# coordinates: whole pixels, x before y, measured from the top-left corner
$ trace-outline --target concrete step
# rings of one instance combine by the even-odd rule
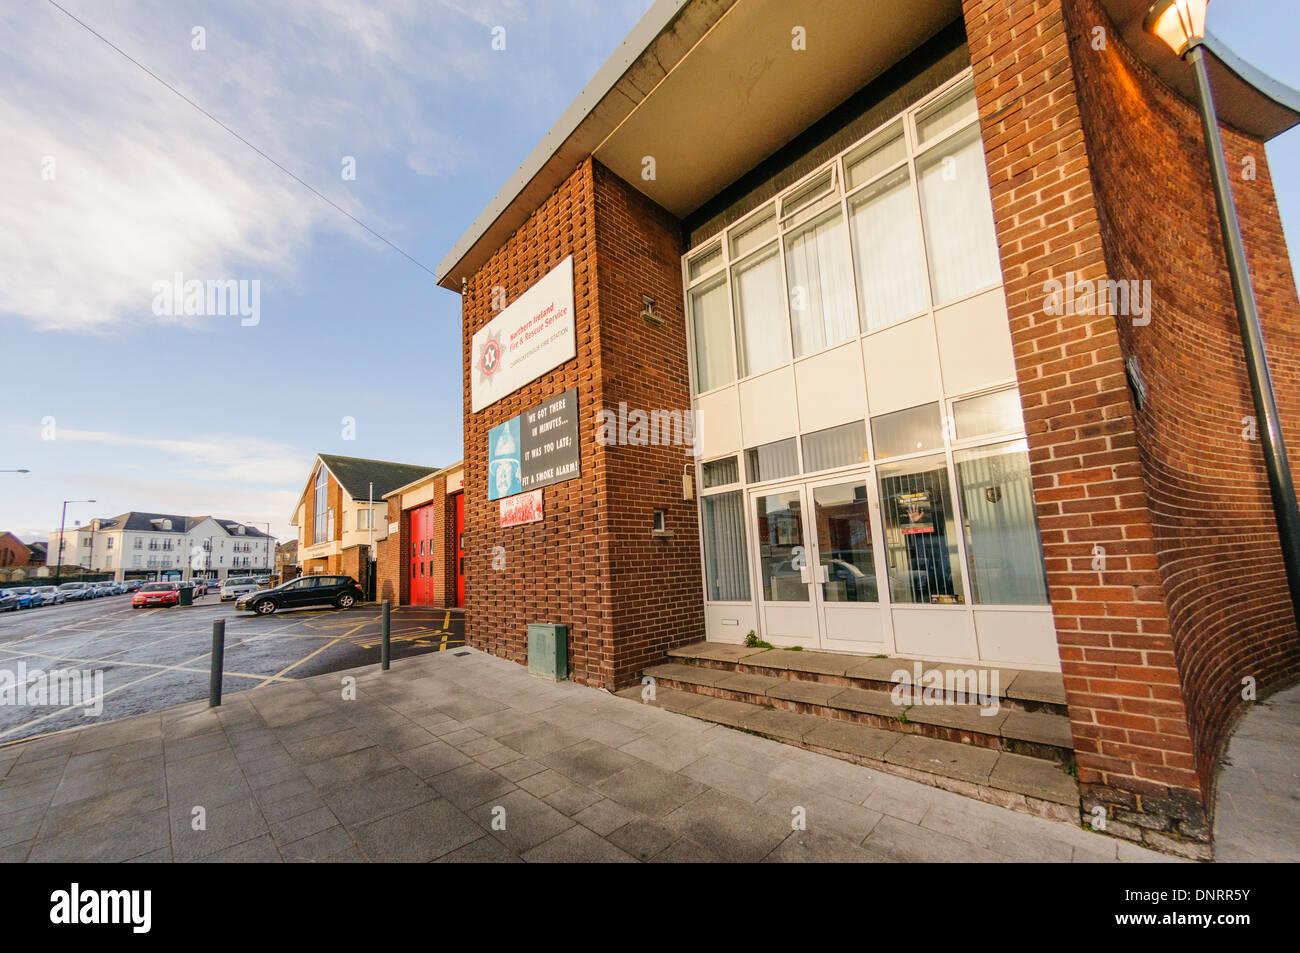
[[[1076,782],[1061,765],[1043,759],[884,728],[667,687],[658,676],[653,700],[643,699],[643,686],[635,685],[617,692],[619,696],[823,753],[1000,805],[1072,823],[1079,823],[1079,795]]]
[[[698,642],[668,650],[669,661],[701,668],[778,677],[794,681],[809,680],[869,690],[888,691],[896,685],[895,674],[899,669],[915,674],[918,664],[923,675],[935,671],[945,682],[944,694],[948,695],[948,686],[961,686],[959,675],[972,675],[975,679],[966,690],[979,686],[1000,699],[1000,707],[1066,715],[1066,699],[1061,674],[1003,667],[931,662],[903,657],[879,657],[804,650],[772,649],[713,642]]]
[[[1074,758],[1068,717],[1050,710],[1029,711],[1007,706],[1000,696],[990,705],[951,702],[946,695],[930,699],[916,698],[900,703],[889,690],[848,687],[841,681],[825,681],[822,676],[796,678],[704,666],[673,661],[647,668],[644,672],[663,688],[785,712],[819,717],[834,723],[845,723],[1012,753],[1068,765]]]

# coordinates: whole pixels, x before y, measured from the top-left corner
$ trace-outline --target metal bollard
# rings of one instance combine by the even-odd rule
[[[390,643],[390,605],[389,600],[383,600],[381,604],[381,669],[386,671],[390,669],[391,648]]]
[[[222,682],[224,663],[224,639],[225,619],[219,619],[213,621],[210,677],[209,702],[209,707],[218,707],[221,703]]]

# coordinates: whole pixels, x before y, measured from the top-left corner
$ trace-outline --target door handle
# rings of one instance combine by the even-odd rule
[[[802,566],[799,571],[801,582],[806,584],[811,581],[809,567],[807,566]]]
[[[816,581],[821,584],[825,584],[827,581],[826,567],[820,563],[817,567],[817,576]]]

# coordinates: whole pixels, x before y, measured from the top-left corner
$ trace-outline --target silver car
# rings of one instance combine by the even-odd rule
[[[258,590],[259,586],[254,577],[233,577],[227,579],[221,589],[220,596],[221,601],[237,600],[243,596]]]

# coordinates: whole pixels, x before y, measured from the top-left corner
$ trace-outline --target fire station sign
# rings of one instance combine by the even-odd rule
[[[472,411],[477,413],[576,355],[573,285],[573,259],[570,255],[472,336],[471,401]]]
[[[578,412],[577,389],[573,388],[489,430],[488,438],[488,499],[496,500],[575,478],[580,474],[578,435]]]
[[[537,522],[543,519],[542,491],[540,489],[500,499],[500,527],[504,528]]]

